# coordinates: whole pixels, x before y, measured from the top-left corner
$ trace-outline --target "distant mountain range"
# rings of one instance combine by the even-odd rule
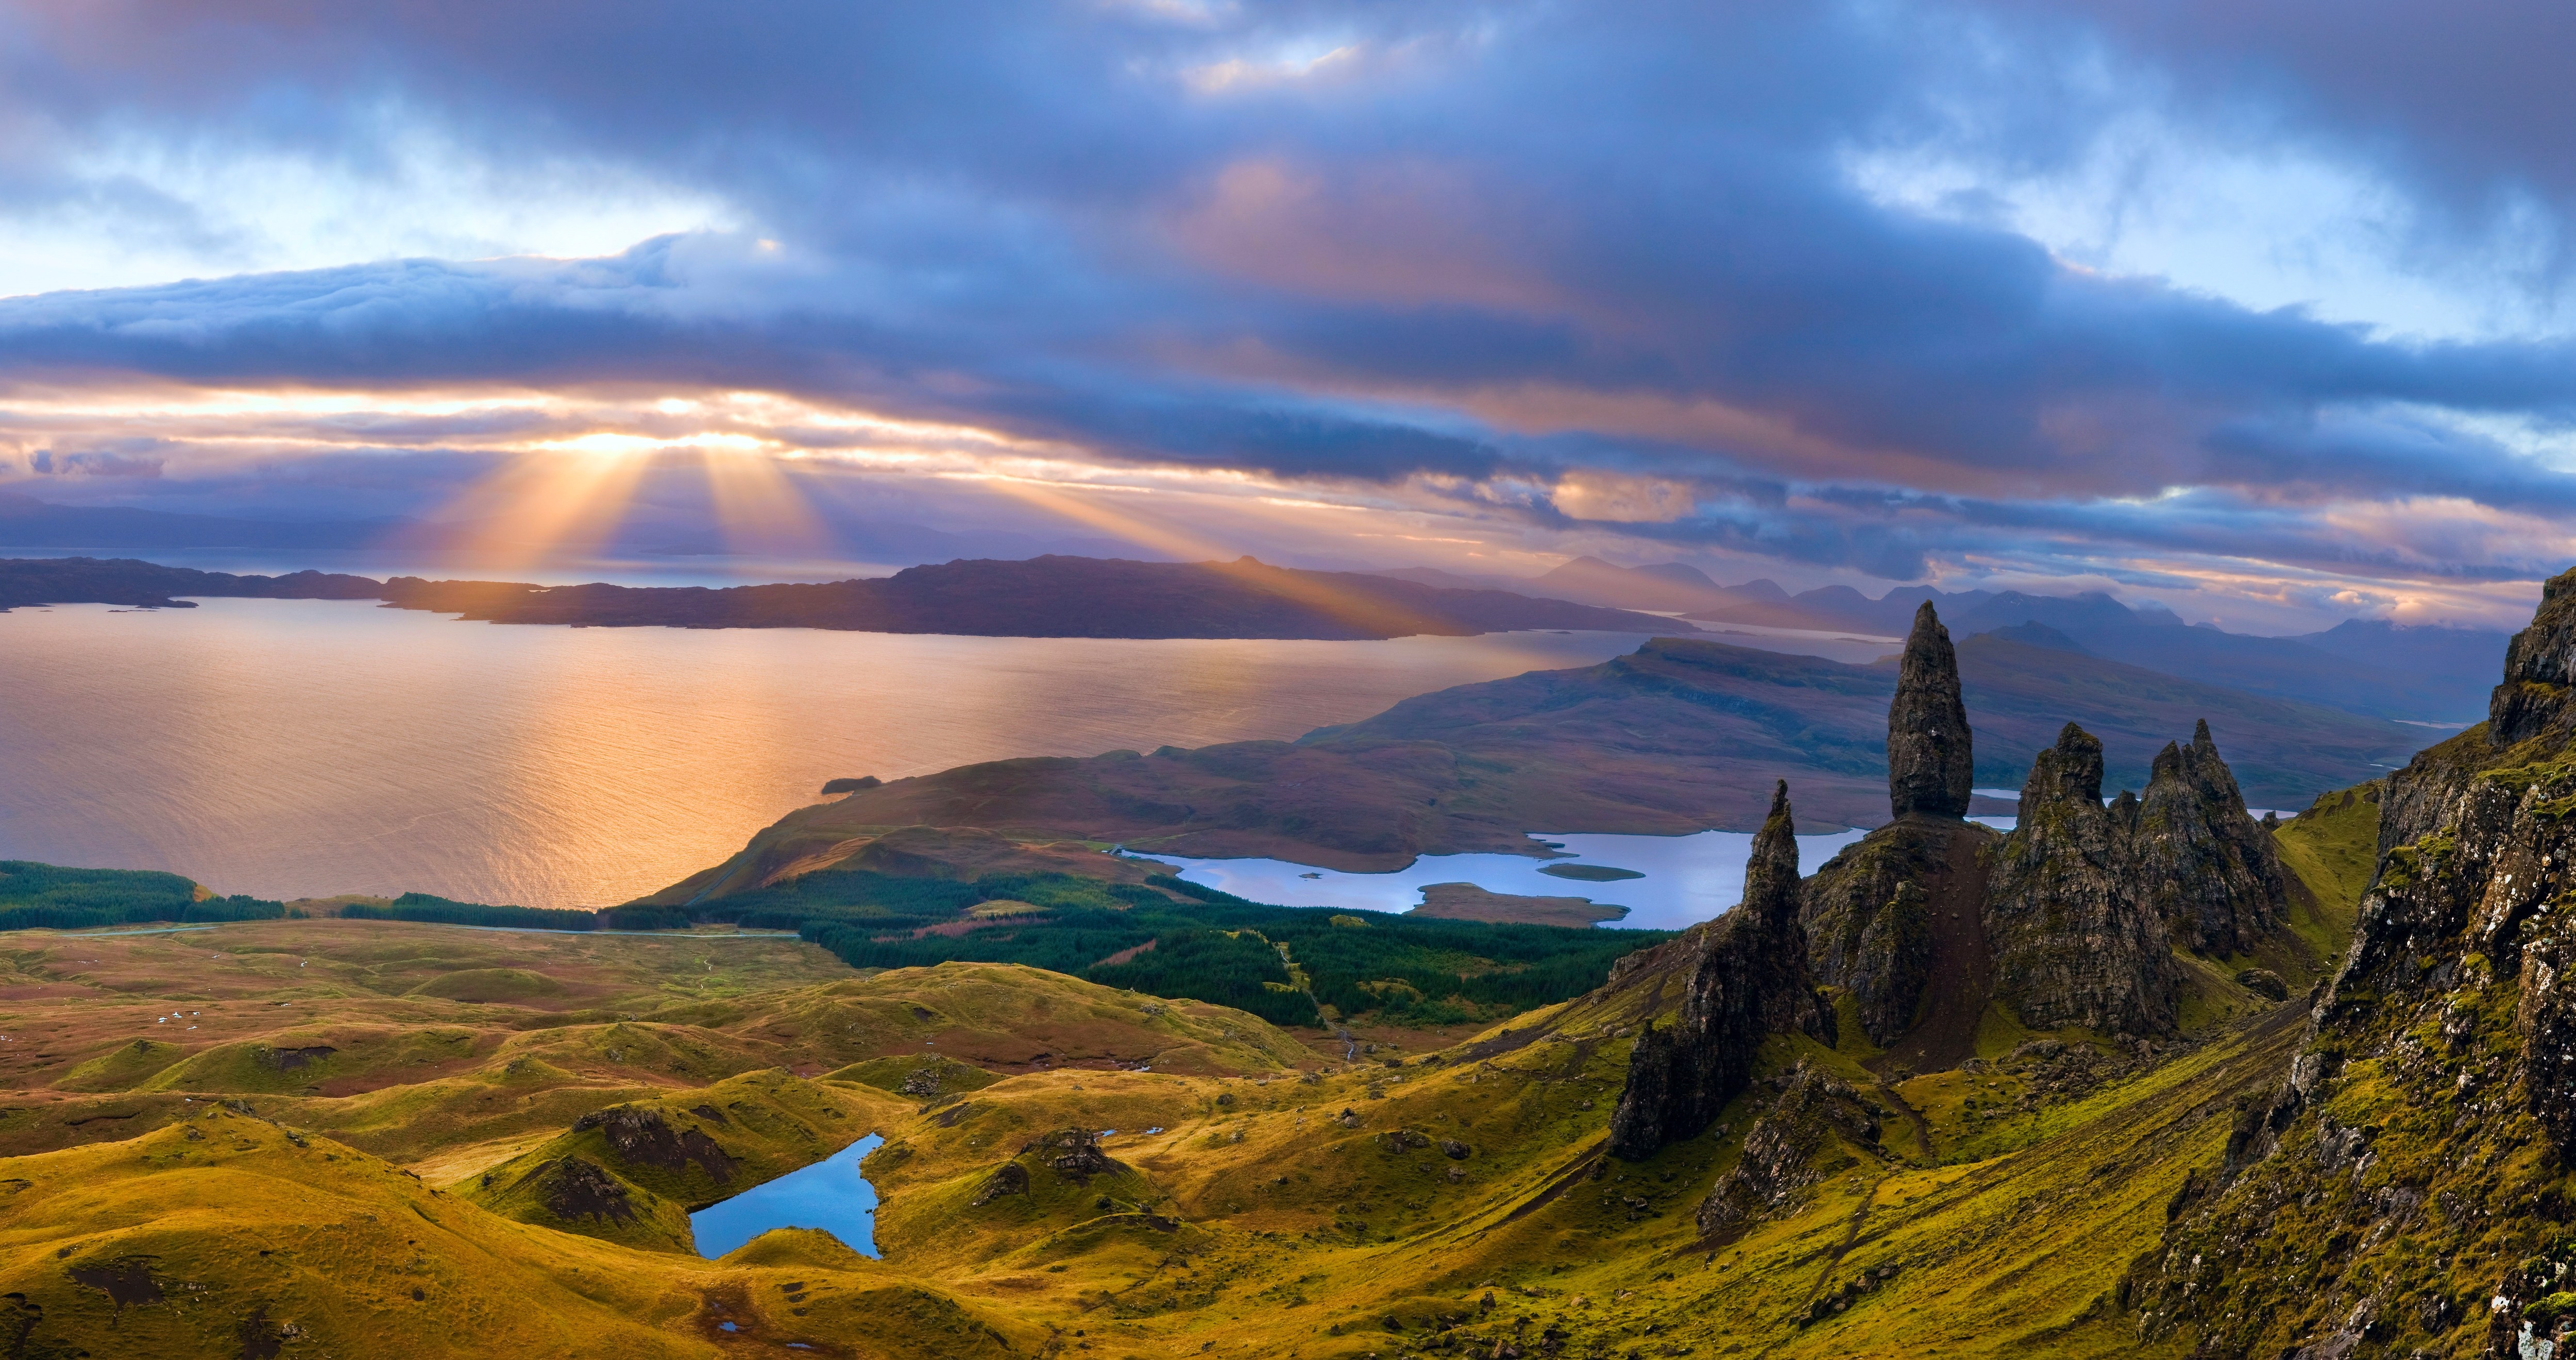
[[[1297,571],[1255,562],[1158,563],[1051,556],[1022,561],[974,560],[911,568],[888,578],[724,588],[539,585],[301,572],[276,577],[195,571],[138,561],[79,558],[0,560],[0,609],[50,603],[103,603],[142,607],[186,607],[186,597],[362,599],[496,623],[707,628],[809,628],[897,633],[1030,637],[1364,639],[1550,629],[1666,634],[1687,627],[1652,615],[1493,591],[1443,589],[1366,574]]]
[[[1896,638],[1904,633],[1918,604],[1931,600],[1957,638],[2036,622],[2051,632],[2039,642],[2196,680],[2395,720],[2468,723],[2482,719],[2508,635],[2497,631],[2351,620],[2323,632],[2282,638],[2235,634],[2207,625],[2189,625],[2159,604],[2129,606],[2100,591],[2061,596],[1977,590],[1950,593],[1928,587],[1898,587],[1875,599],[1840,584],[1792,594],[1766,578],[1726,587],[1684,563],[1628,568],[1585,556],[1528,580],[1464,576],[1418,568],[1387,573],[1416,583],[1510,589],[1593,605],[1676,614],[1694,621]]]

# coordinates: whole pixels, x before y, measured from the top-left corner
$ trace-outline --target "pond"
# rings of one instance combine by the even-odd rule
[[[689,1215],[699,1254],[713,1260],[735,1251],[762,1233],[775,1228],[792,1227],[824,1230],[865,1257],[879,1256],[873,1241],[873,1216],[877,1203],[876,1191],[860,1172],[861,1160],[883,1143],[882,1136],[871,1133],[822,1161],[770,1181]]]

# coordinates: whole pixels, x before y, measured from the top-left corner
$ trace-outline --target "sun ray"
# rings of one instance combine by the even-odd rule
[[[828,552],[831,545],[828,529],[779,457],[746,437],[737,443],[709,440],[699,443],[700,461],[712,503],[717,530],[730,548],[771,556],[806,558]]]
[[[1013,478],[993,477],[984,479],[994,489],[1052,513],[1164,555],[1204,563],[1247,587],[1287,599],[1366,633],[1381,629],[1390,611],[1386,603],[1329,584],[1314,577],[1261,563],[1247,555],[1229,558],[1227,549],[1143,508],[1144,497],[1160,494],[1129,489],[1079,488]]]
[[[462,525],[468,533],[461,545],[474,561],[504,570],[528,566],[569,553],[599,549],[620,526],[650,459],[611,436],[586,436],[516,456],[449,502],[435,518]]]

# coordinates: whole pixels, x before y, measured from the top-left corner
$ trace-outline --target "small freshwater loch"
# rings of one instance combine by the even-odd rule
[[[885,1140],[871,1133],[831,1156],[689,1215],[698,1253],[711,1261],[733,1252],[767,1230],[790,1227],[823,1230],[864,1256],[879,1256],[872,1234],[877,1194],[859,1166]]]

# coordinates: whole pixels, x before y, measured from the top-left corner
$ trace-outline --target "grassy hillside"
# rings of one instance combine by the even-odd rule
[[[0,1151],[0,1286],[24,1355],[73,1354],[1140,1356],[1649,1355],[1978,1356],[2147,1354],[2117,1297],[2123,1272],[2164,1231],[2166,1202],[2226,1145],[2238,1106],[2274,1085],[2303,1011],[2234,990],[2183,1045],[2150,1056],[1995,1024],[1987,1057],[1967,1069],[1881,1080],[1846,1053],[1775,1039],[1756,1085],[1708,1133],[1633,1165],[1598,1156],[1635,1035],[1678,1005],[1682,945],[1635,957],[1611,986],[1400,1052],[1318,1051],[1251,1014],[1010,964],[952,961],[861,976],[815,943],[775,937],[528,934],[361,920],[277,920],[167,936],[14,936],[0,941]],[[882,1196],[873,1261],[814,1231],[774,1231],[715,1263],[691,1250],[686,1210],[825,1156],[870,1131],[886,1139],[864,1166]],[[2282,830],[2283,856],[2315,891],[2319,952],[2349,915],[2350,856],[2375,823],[2332,799]],[[1428,947],[1390,921],[1338,926],[1322,914],[1291,958]],[[1695,1220],[1711,1197],[1735,1208],[1712,1229]]]

